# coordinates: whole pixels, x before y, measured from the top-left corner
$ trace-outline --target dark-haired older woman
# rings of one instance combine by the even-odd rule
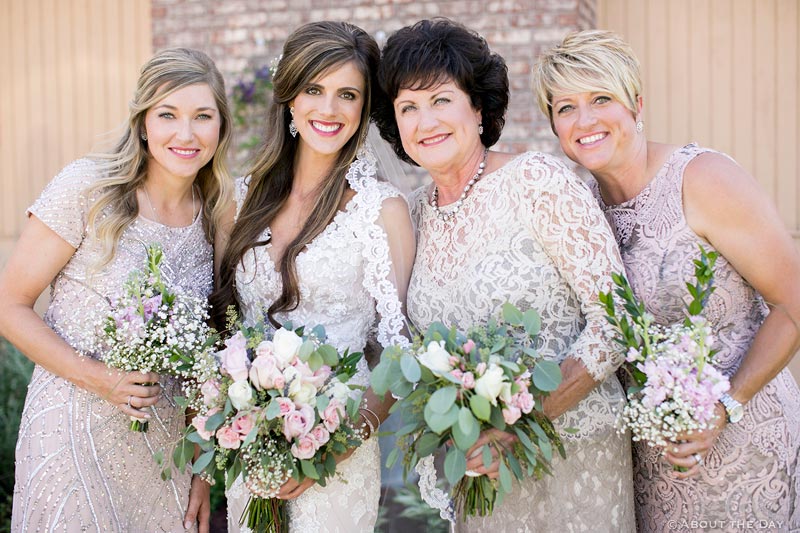
[[[553,460],[553,475],[521,482],[490,517],[471,519],[458,528],[467,531],[634,531],[630,449],[628,438],[614,431],[615,410],[625,398],[614,372],[623,358],[613,347],[597,294],[612,287],[609,273],[623,268],[611,231],[583,182],[555,158],[540,153],[506,154],[488,150],[501,136],[508,99],[507,69],[502,58],[490,51],[485,41],[471,30],[445,19],[423,21],[392,34],[385,47],[378,78],[389,98],[377,112],[379,129],[401,158],[424,167],[434,182],[413,193],[410,203],[418,234],[418,248],[408,293],[408,314],[421,330],[437,319],[463,329],[498,315],[502,304],[508,301],[523,309],[536,309],[543,319],[538,349],[543,356],[560,362],[565,381],[544,403],[545,413],[555,420],[557,428],[576,428],[575,434],[561,431],[568,458]],[[481,435],[475,448],[492,441],[494,453],[513,437],[493,429]],[[496,477],[498,460],[485,469],[480,454],[468,461],[468,469]]]

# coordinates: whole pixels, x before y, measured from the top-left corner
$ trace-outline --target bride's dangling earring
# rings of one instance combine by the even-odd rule
[[[289,109],[290,113],[292,116],[288,129],[290,134],[293,138],[297,136],[298,130],[296,124],[294,120],[294,108],[292,105]]]

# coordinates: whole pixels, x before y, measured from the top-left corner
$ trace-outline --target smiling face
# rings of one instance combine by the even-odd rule
[[[294,108],[293,117],[299,136],[298,154],[302,157],[319,157],[325,159],[334,159],[342,148],[358,129],[364,103],[365,79],[353,61],[332,68],[303,88],[290,104]]]
[[[449,172],[462,166],[473,154],[482,149],[478,128],[481,121],[481,112],[473,107],[469,95],[450,80],[437,86],[421,90],[401,89],[393,103],[396,121],[404,149],[410,158],[430,172]]]
[[[613,172],[615,168],[628,162],[637,143],[636,118],[633,113],[608,92],[584,92],[569,94],[554,94],[552,101],[552,114],[553,126],[563,151],[570,159],[583,166],[593,173]]]
[[[149,156],[148,161],[148,177],[155,179],[165,178],[194,180],[199,170],[211,160],[218,146],[221,122],[220,114],[212,91],[207,84],[201,83],[184,87],[173,92],[147,110],[144,123],[146,133]]]

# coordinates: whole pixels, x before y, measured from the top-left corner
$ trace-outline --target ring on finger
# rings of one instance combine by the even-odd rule
[[[128,408],[132,408],[131,403],[132,395],[129,395],[127,401],[127,406]]]
[[[695,460],[698,466],[702,466],[704,462],[704,458],[698,453],[695,453],[691,455]]]

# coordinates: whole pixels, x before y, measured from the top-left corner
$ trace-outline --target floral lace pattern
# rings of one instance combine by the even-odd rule
[[[525,153],[478,181],[456,216],[449,220],[439,219],[429,204],[424,188],[415,192],[410,203],[418,235],[418,248],[408,295],[409,318],[423,331],[435,319],[463,328],[498,315],[502,304],[508,301],[522,309],[535,308],[543,319],[537,348],[544,357],[560,362],[569,357],[578,358],[600,384],[575,407],[554,422],[558,428],[575,428],[575,435],[560,430],[567,449],[567,460],[554,460],[553,475],[537,480],[529,478],[519,484],[491,516],[457,525],[470,531],[634,531],[630,449],[627,436],[617,434],[614,428],[615,413],[625,396],[614,373],[623,357],[612,345],[610,330],[596,296],[611,286],[610,272],[623,269],[611,232],[585,185],[559,161],[545,154]]]
[[[788,369],[784,370],[746,404],[743,421],[727,426],[708,455],[699,478],[678,481],[671,476],[671,466],[660,458],[660,450],[634,442],[634,467],[639,527],[641,531],[666,531],[670,520],[693,521],[770,520],[792,531],[800,529],[800,392]],[[596,196],[616,232],[629,280],[636,295],[661,324],[673,323],[683,319],[685,281],[693,276],[692,260],[698,255],[697,245],[714,248],[695,234],[685,220],[682,202],[683,172],[694,157],[709,151],[690,144],[672,154],[649,185],[636,197],[620,205],[605,206],[596,183],[592,184]],[[735,373],[768,311],[763,299],[721,255],[715,265],[715,291],[708,301],[706,313],[713,326],[719,349],[714,361],[728,377]]]
[[[151,412],[153,416],[148,433],[130,432],[128,418],[115,406],[36,365],[29,387],[17,441],[12,531],[183,531],[183,517],[188,500],[190,477],[187,473],[175,473],[170,481],[162,481],[152,453],[162,450],[168,458],[184,424],[184,412],[171,401],[174,383],[165,380],[163,397]],[[103,359],[103,323],[110,310],[109,301],[119,294],[131,271],[143,268],[148,243],[160,242],[164,249],[163,274],[169,283],[204,299],[210,291],[212,280],[212,250],[204,235],[201,215],[189,227],[173,228],[139,217],[122,234],[114,260],[100,270],[94,268],[102,250],[99,242],[86,233],[86,216],[93,200],[84,191],[98,176],[95,163],[85,158],[69,165],[51,182],[29,211],[77,250],[51,285],[51,300],[44,321],[75,349],[95,359]]]
[[[409,340],[401,334],[404,321],[397,292],[389,277],[392,268],[386,233],[377,222],[383,200],[401,194],[389,184],[377,181],[374,161],[368,156],[352,162],[347,174],[348,183],[356,193],[346,206],[296,259],[301,298],[297,309],[279,316],[278,320],[311,326],[321,324],[325,327],[329,343],[340,349],[363,350],[377,320],[377,339],[383,345],[394,344],[407,345]],[[323,487],[315,485],[289,504],[290,529],[297,532],[313,531],[344,532],[372,531],[377,517],[380,488],[380,455],[376,439],[370,439],[347,460],[339,465],[338,479]],[[245,322],[251,323],[262,319],[264,311],[281,292],[281,279],[267,251],[269,244],[248,250],[237,270],[236,282]],[[248,497],[244,490],[229,491],[229,531],[239,531],[238,521]],[[351,383],[368,386],[369,370],[363,358]],[[240,210],[250,180],[246,178],[237,182],[237,203]],[[270,234],[268,228],[260,238],[266,241]]]

